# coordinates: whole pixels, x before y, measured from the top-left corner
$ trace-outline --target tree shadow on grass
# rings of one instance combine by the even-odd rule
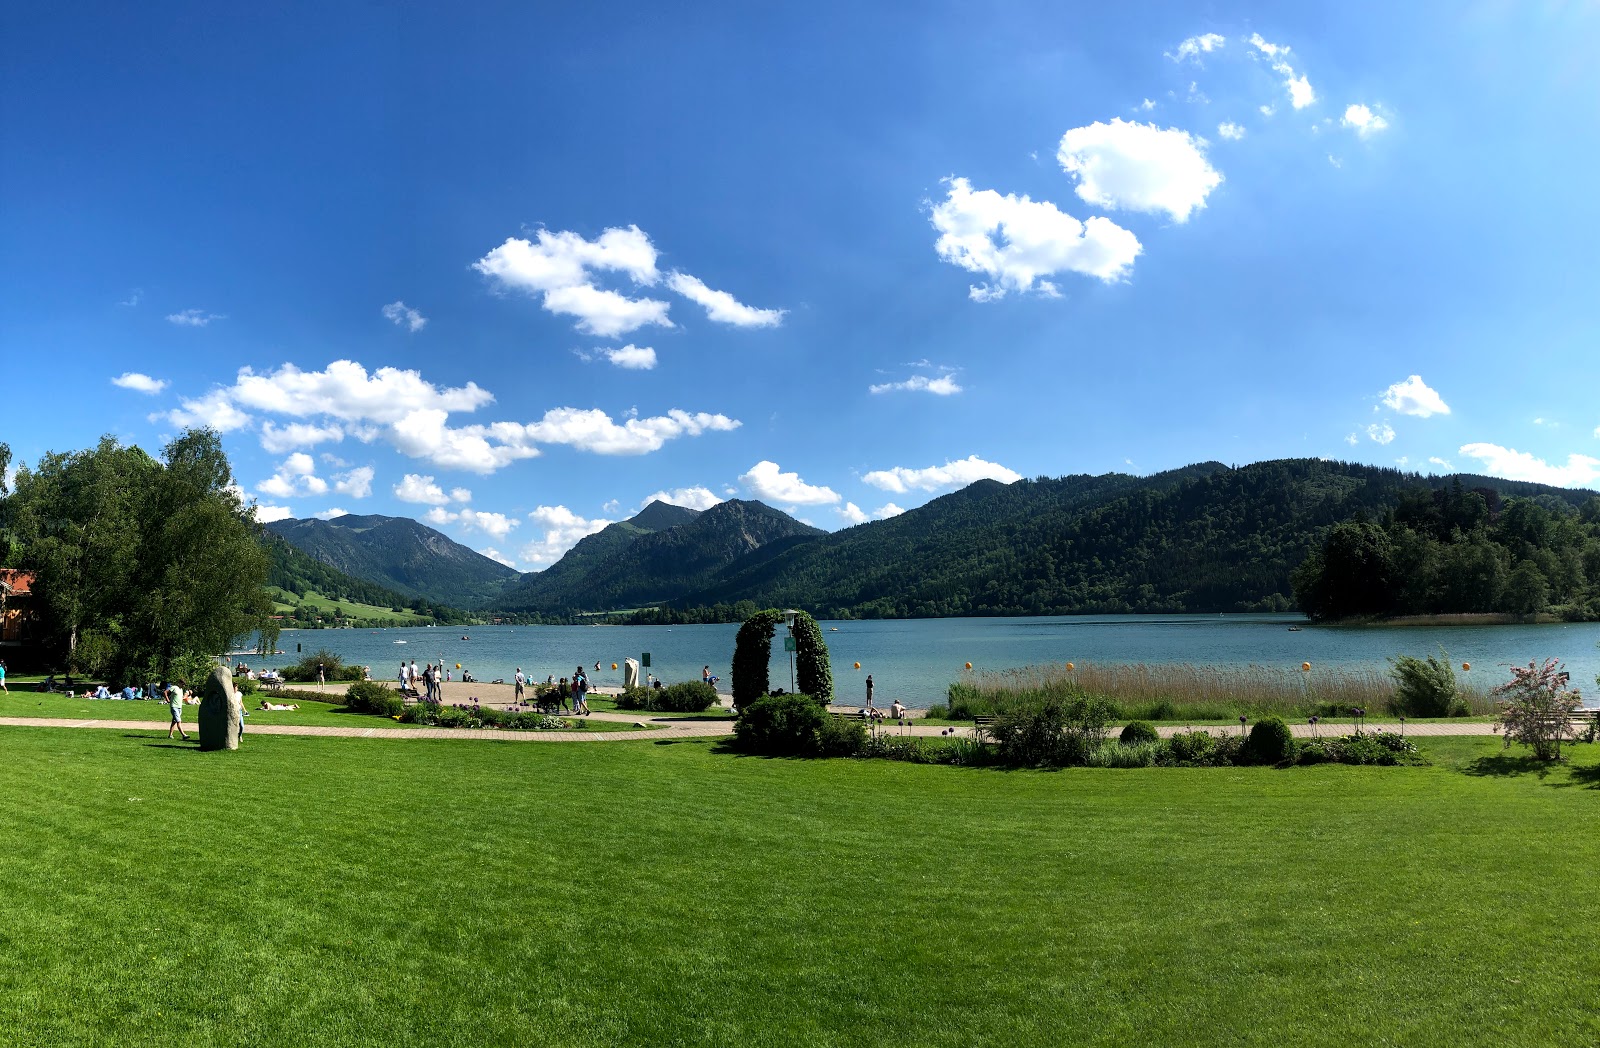
[[[1548,776],[1552,770],[1564,766],[1555,762],[1540,760],[1531,755],[1502,753],[1478,758],[1466,764],[1462,769],[1466,774],[1481,777],[1516,777],[1533,774],[1542,780]]]
[[[1575,787],[1589,789],[1600,789],[1600,765],[1594,766],[1572,767],[1569,780],[1565,782],[1552,784],[1557,787],[1566,788]]]

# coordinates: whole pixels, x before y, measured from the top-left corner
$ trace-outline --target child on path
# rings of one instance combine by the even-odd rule
[[[174,683],[169,685],[167,692],[168,702],[171,713],[168,738],[172,738],[173,729],[177,730],[184,741],[188,741],[189,737],[183,729],[181,719],[184,701],[184,692],[180,685]]]

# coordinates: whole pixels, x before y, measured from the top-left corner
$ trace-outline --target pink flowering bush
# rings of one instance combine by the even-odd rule
[[[1572,736],[1574,729],[1572,714],[1581,707],[1582,700],[1578,689],[1569,689],[1570,675],[1558,660],[1550,658],[1541,665],[1531,662],[1525,667],[1511,667],[1512,680],[1495,688],[1492,694],[1497,697],[1498,712],[1496,722],[1503,730],[1507,749],[1515,742],[1532,748],[1538,760],[1560,759],[1560,745],[1563,738]]]

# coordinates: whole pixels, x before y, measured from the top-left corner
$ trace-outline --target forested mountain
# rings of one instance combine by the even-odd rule
[[[632,520],[613,525],[583,540],[549,570],[528,576],[493,603],[495,607],[509,611],[553,612],[579,610],[607,610],[682,599],[705,587],[723,569],[743,558],[762,555],[768,547],[813,539],[825,533],[757,501],[728,500],[700,513],[654,502]],[[666,524],[661,531],[639,526],[642,517],[646,524]]]
[[[540,576],[530,576],[500,607],[544,612],[621,609],[662,601],[679,610],[751,602],[761,606],[795,606],[826,617],[850,617],[1277,610],[1293,607],[1291,574],[1334,524],[1362,516],[1376,518],[1400,505],[1407,490],[1479,489],[1496,499],[1519,495],[1576,508],[1593,494],[1471,475],[1427,478],[1385,468],[1294,458],[1232,468],[1213,461],[1147,477],[1116,474],[1022,481],[1008,485],[984,480],[899,516],[827,535],[804,529],[755,543],[717,545],[714,555],[701,555],[702,527],[742,505],[782,516],[758,503],[723,503],[683,526],[628,540],[623,531]]]
[[[411,518],[376,515],[346,515],[326,520],[281,520],[266,525],[266,529],[313,558],[353,577],[372,582],[406,595],[463,608],[476,607],[498,595],[507,582],[520,576],[516,570],[482,555]]]
[[[449,623],[464,621],[466,617],[461,611],[421,596],[406,595],[378,584],[353,577],[297,549],[279,536],[268,532],[262,538],[269,557],[267,585],[281,591],[287,600],[315,593],[331,600],[393,609],[402,608]]]
[[[1299,605],[1314,618],[1493,612],[1527,615],[1549,612],[1574,620],[1600,619],[1600,498],[1591,497],[1575,510],[1571,498],[1546,494],[1503,501],[1494,490],[1456,485],[1446,489],[1407,491],[1393,509],[1375,519],[1356,519],[1335,525],[1293,576]]]

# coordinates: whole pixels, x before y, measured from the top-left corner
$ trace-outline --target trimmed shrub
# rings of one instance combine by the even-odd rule
[[[816,754],[822,757],[852,757],[861,755],[866,748],[868,739],[867,727],[862,720],[829,715],[824,717],[818,732]]]
[[[772,636],[775,628],[782,620],[782,613],[775,609],[766,609],[746,619],[738,631],[731,669],[731,686],[735,705],[741,709],[746,705],[755,703],[770,691],[768,671]]]
[[[1163,752],[1159,742],[1143,742],[1129,743],[1122,740],[1116,745],[1103,745],[1091,754],[1085,766],[1097,768],[1139,768],[1156,766]]]
[[[1107,723],[1115,709],[1108,703],[1094,698],[1079,697],[1069,701],[1051,699],[1013,708],[998,714],[995,723],[984,731],[996,745],[996,756],[1001,764],[1023,767],[1083,766],[1108,737]]]
[[[650,710],[654,708],[651,704],[654,689],[641,686],[627,687],[615,697],[615,703],[618,709],[627,710]]]
[[[715,687],[701,680],[691,680],[673,684],[656,691],[654,697],[655,705],[651,708],[668,712],[701,712],[718,703],[718,697]]]
[[[1167,740],[1167,751],[1171,760],[1176,764],[1200,765],[1213,763],[1216,747],[1216,740],[1208,733],[1202,730],[1176,733]]]
[[[1135,720],[1126,725],[1122,730],[1119,736],[1119,743],[1128,746],[1159,742],[1159,735],[1155,728],[1146,722]]]
[[[1395,683],[1395,694],[1389,705],[1391,712],[1402,716],[1436,718],[1452,716],[1457,708],[1465,708],[1465,702],[1460,698],[1456,678],[1448,654],[1441,651],[1441,658],[1430,656],[1425,660],[1406,655],[1400,655],[1391,660],[1391,676]]]
[[[1248,739],[1239,754],[1245,763],[1275,765],[1291,760],[1294,752],[1294,740],[1290,728],[1280,717],[1271,716],[1258,721],[1251,728]]]
[[[739,717],[734,727],[735,746],[745,752],[769,756],[797,756],[815,752],[823,722],[827,717],[822,706],[808,696],[795,694],[762,697],[741,708]]]
[[[385,716],[399,716],[405,711],[404,699],[381,683],[358,681],[350,686],[345,693],[345,708],[354,712]]]

